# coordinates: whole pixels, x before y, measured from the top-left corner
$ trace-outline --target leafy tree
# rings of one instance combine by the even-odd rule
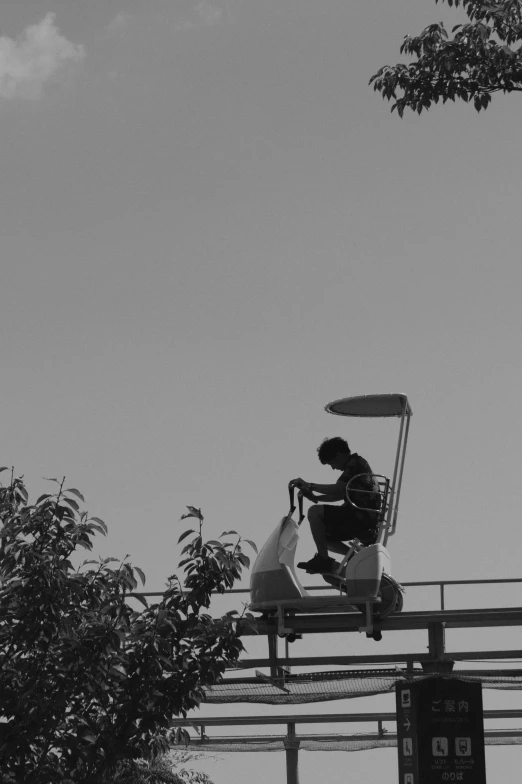
[[[127,760],[121,763],[110,780],[110,784],[212,784],[211,779],[204,773],[187,770],[179,766],[200,757],[196,754],[161,754],[149,760],[140,759],[136,760]]]
[[[184,517],[196,518],[200,529],[185,532],[179,540],[192,536],[182,550],[183,581],[173,574],[160,602],[149,606],[143,596],[140,605],[130,595],[146,579],[139,568],[113,558],[87,561],[76,569],[71,560],[79,546],[91,551],[93,536],[106,533],[106,523],[82,510],[84,499],[79,491],[55,480],[56,492],[42,495],[31,505],[22,479],[11,476],[10,485],[0,488],[0,682],[1,703],[0,770],[17,783],[36,784],[108,782],[123,762],[136,758],[150,759],[164,751],[170,720],[200,705],[204,688],[219,681],[228,665],[237,661],[243,647],[236,630],[235,611],[216,622],[207,612],[212,593],[222,593],[233,585],[249,561],[235,532],[228,532],[236,541],[202,541],[203,514],[192,506]]]
[[[461,99],[467,102],[472,100],[477,111],[488,108],[492,93],[500,91],[507,93],[522,91],[522,0],[442,0],[455,7],[463,6],[470,23],[456,25],[452,30],[453,37],[449,36],[443,23],[430,24],[419,36],[406,36],[400,50],[404,54],[416,57],[415,61],[409,64],[400,63],[393,66],[383,66],[369,81],[383,98],[394,101],[392,108],[402,117],[406,107],[421,113],[423,109],[429,109],[433,102]]]
[[[164,757],[160,757],[147,760],[140,759],[134,760],[126,760],[119,763],[110,780],[110,784],[186,784],[180,776],[173,772],[172,767]]]

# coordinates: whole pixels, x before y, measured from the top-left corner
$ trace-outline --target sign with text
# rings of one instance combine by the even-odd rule
[[[446,782],[462,782],[466,784],[486,784],[482,694],[482,684],[452,678],[432,677],[421,681],[398,683],[396,687],[398,753],[399,765],[399,784],[442,784]]]

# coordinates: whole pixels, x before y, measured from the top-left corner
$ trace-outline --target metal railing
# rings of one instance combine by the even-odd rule
[[[401,583],[403,588],[439,586],[440,610],[445,610],[446,588],[450,586],[465,585],[483,585],[506,584],[513,584],[522,583],[522,578],[496,578],[498,579],[462,580],[445,580],[423,581],[410,581]],[[134,596],[151,597],[160,597],[164,595],[163,591],[158,592],[134,592],[127,595],[130,597]],[[229,594],[249,594],[249,588],[233,588],[226,591],[222,594],[215,594],[221,596]],[[327,586],[304,586],[305,590],[310,592],[327,590]]]

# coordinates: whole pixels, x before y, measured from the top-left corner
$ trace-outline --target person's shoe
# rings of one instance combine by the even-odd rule
[[[301,562],[297,564],[298,568],[304,569],[309,574],[333,572],[338,564],[332,557],[324,557],[316,554],[312,559],[306,562]]]

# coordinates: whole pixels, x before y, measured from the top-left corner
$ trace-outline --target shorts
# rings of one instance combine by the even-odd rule
[[[357,537],[365,545],[371,544],[376,541],[378,533],[378,514],[363,512],[359,511],[348,505],[343,506],[323,505],[326,534],[326,539],[334,541],[346,541]]]

